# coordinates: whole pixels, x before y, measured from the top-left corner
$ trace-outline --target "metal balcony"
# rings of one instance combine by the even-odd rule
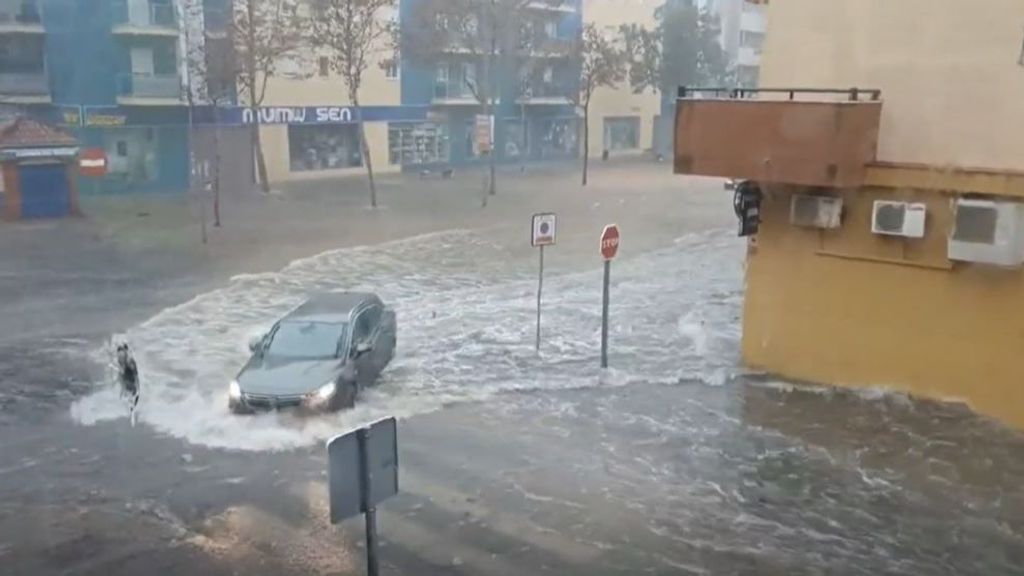
[[[696,89],[680,88],[676,111],[674,169],[676,173],[755,180],[761,182],[833,187],[860,187],[864,182],[867,165],[875,161],[882,105],[879,90],[775,89]]]
[[[7,100],[14,102],[48,102],[50,98],[50,93],[48,79],[45,72],[17,73],[6,72],[0,72],[0,101]]]
[[[176,74],[166,75],[121,74],[118,77],[118,100],[123,103],[157,104],[167,101],[180,102],[182,95],[181,80]]]
[[[178,36],[178,23],[174,7],[171,3],[155,2],[140,2],[124,0],[115,0],[112,5],[114,24],[112,31],[116,34],[174,36]]]
[[[436,82],[434,88],[432,103],[437,104],[472,105],[478,104],[478,99],[464,82]]]

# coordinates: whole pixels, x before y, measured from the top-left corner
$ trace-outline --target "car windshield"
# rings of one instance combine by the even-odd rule
[[[273,333],[266,351],[268,356],[311,359],[336,357],[338,344],[346,329],[346,325],[342,324],[308,321],[289,321],[281,323]]]

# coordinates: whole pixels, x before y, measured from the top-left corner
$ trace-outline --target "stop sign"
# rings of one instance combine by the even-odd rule
[[[604,229],[601,235],[600,242],[600,253],[604,260],[611,260],[615,258],[618,249],[620,236],[618,227],[614,224],[608,224]]]

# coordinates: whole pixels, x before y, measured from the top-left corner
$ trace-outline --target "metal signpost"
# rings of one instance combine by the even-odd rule
[[[608,338],[609,297],[610,269],[611,261],[616,257],[620,238],[619,230],[616,224],[610,224],[605,226],[600,239],[600,253],[604,261],[602,312],[601,353],[601,368],[608,368],[607,356]]]
[[[537,310],[536,333],[535,350],[539,352],[541,336],[541,303],[543,284],[544,260],[544,246],[555,245],[557,219],[555,213],[539,213],[532,216],[531,246],[539,248],[539,269],[537,299]]]
[[[331,523],[335,524],[361,513],[365,515],[368,576],[378,576],[376,517],[376,505],[398,493],[398,465],[396,420],[392,417],[332,438],[327,442],[328,462],[328,477]]]

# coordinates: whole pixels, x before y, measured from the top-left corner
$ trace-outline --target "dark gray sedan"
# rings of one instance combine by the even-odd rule
[[[311,298],[276,323],[268,333],[249,342],[253,355],[229,386],[229,406],[233,412],[242,413],[296,406],[316,410],[334,410],[351,407],[360,391],[374,382],[393,357],[396,345],[396,316],[375,294],[346,292],[320,294]]]

